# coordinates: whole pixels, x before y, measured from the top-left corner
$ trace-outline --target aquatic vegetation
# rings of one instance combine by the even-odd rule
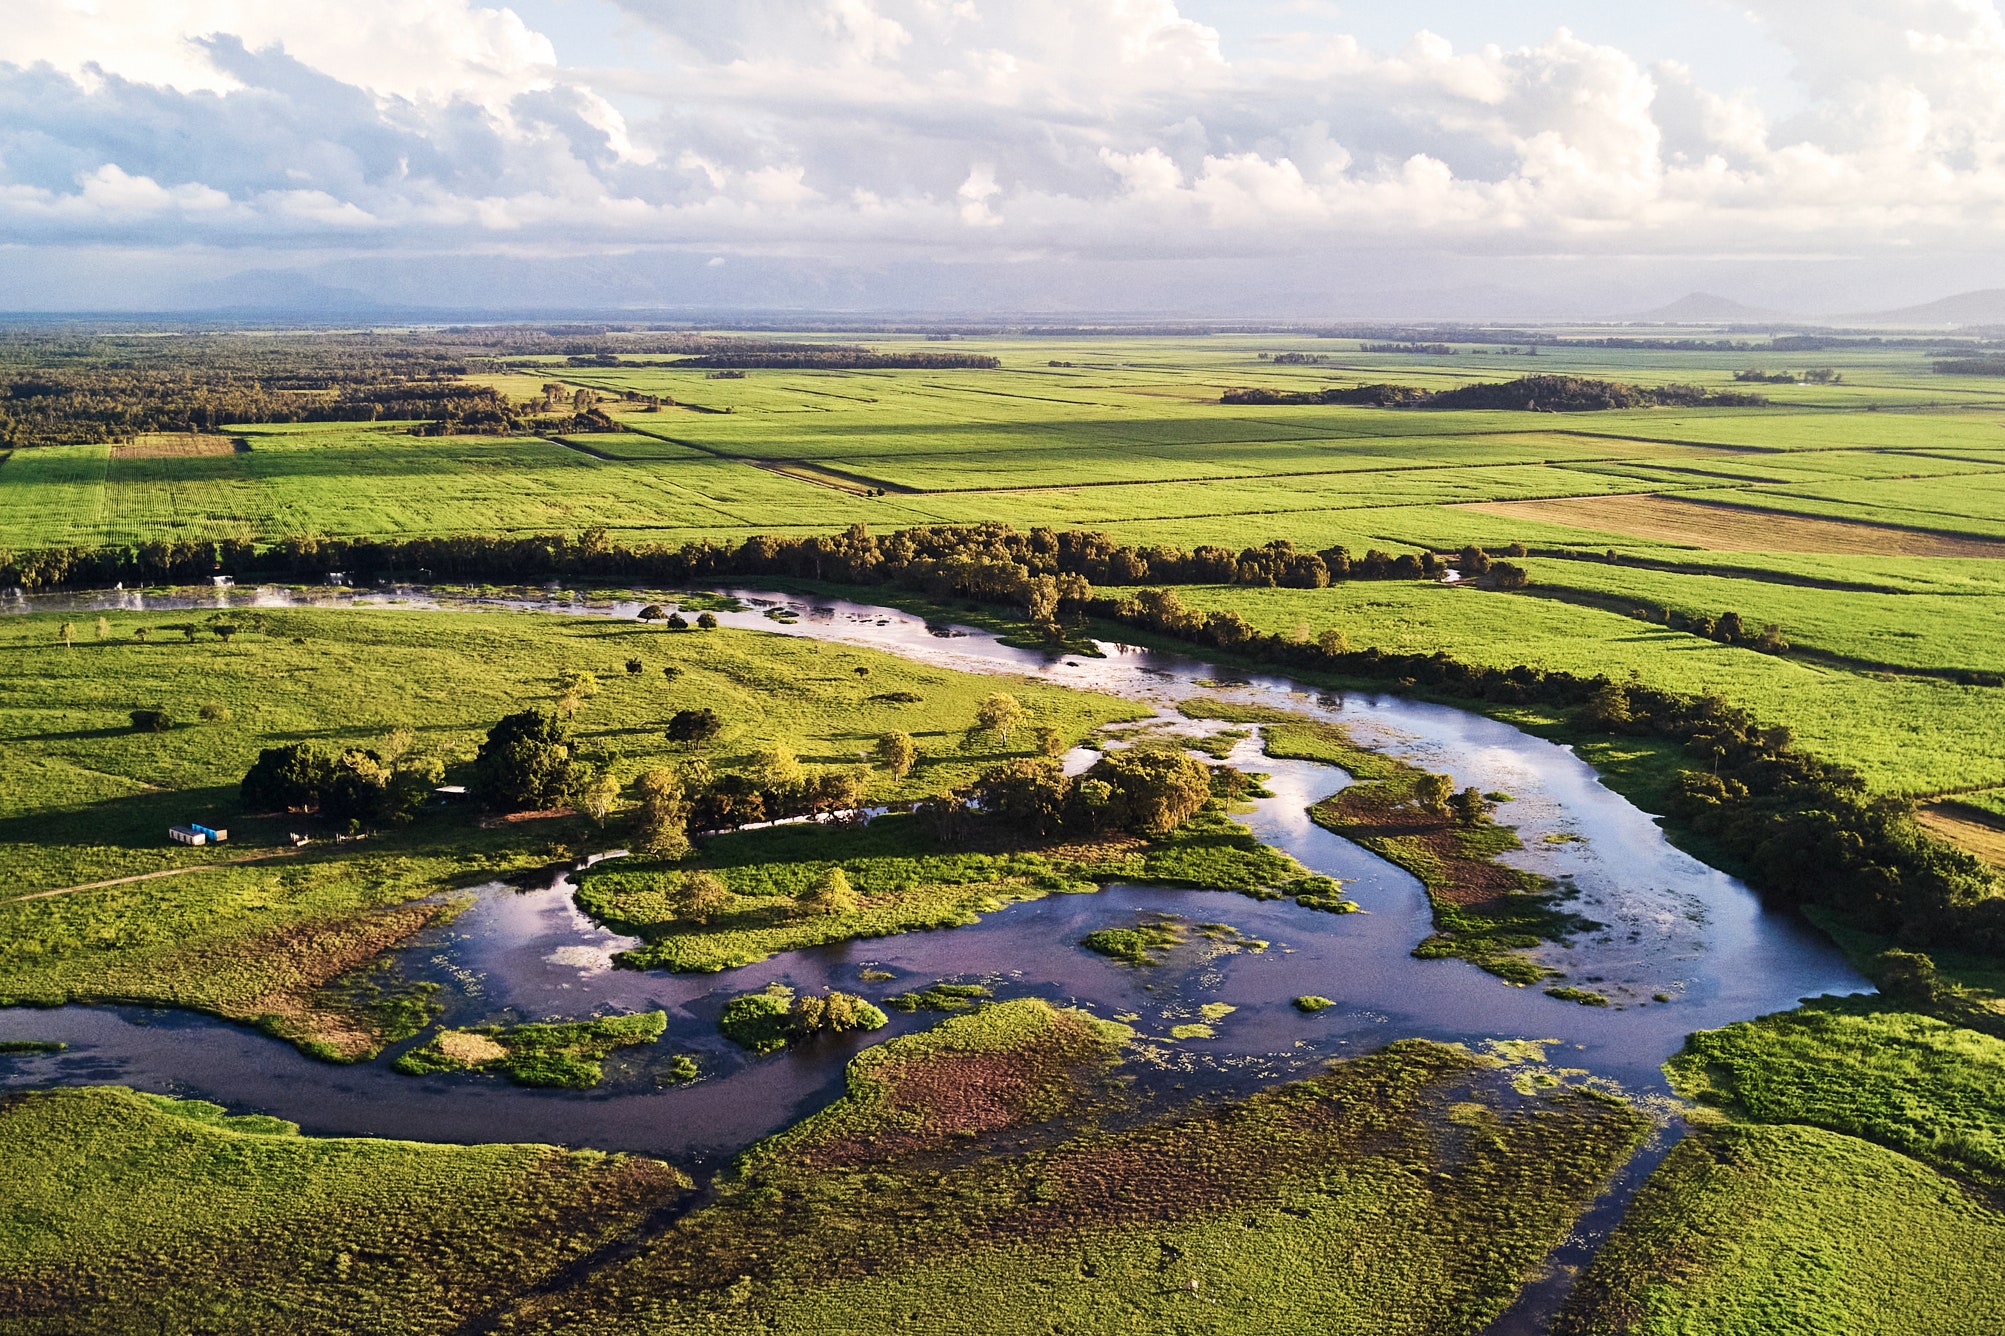
[[[879,1008],[861,997],[839,991],[797,996],[792,988],[774,982],[761,991],[736,997],[725,1005],[719,1021],[719,1030],[727,1039],[759,1055],[777,1052],[793,1044],[808,1041],[820,1034],[882,1029],[889,1020]]]
[[[925,1010],[954,1013],[972,1010],[980,1002],[992,998],[991,990],[985,985],[938,982],[921,990],[916,990],[888,997],[884,1003],[893,1009],[906,1012]]]
[[[1610,1005],[1609,999],[1604,995],[1595,991],[1568,986],[1546,987],[1545,994],[1558,1000],[1575,1002],[1580,1005],[1594,1007],[1605,1007]]]
[[[1336,1004],[1332,999],[1319,995],[1309,994],[1296,997],[1291,1004],[1298,1010],[1307,1014],[1313,1014]]]
[[[1413,949],[1419,959],[1463,958],[1513,984],[1534,984],[1552,972],[1521,953],[1547,940],[1563,940],[1596,924],[1555,907],[1551,882],[1497,861],[1497,855],[1522,848],[1513,829],[1481,815],[1466,820],[1450,809],[1448,792],[1432,793],[1444,780],[1386,754],[1358,746],[1341,727],[1273,709],[1200,698],[1179,706],[1187,715],[1261,723],[1266,753],[1279,758],[1312,760],[1340,767],[1357,781],[1310,809],[1316,822],[1414,874],[1424,884],[1434,911],[1436,932]],[[1326,892],[1311,891],[1309,906],[1348,912]]]
[[[1142,923],[1134,927],[1096,930],[1082,938],[1080,944],[1087,949],[1129,965],[1141,967],[1160,965],[1169,951],[1187,941],[1187,931],[1179,920],[1166,918]]]
[[[395,1069],[412,1076],[461,1071],[489,1071],[501,1073],[519,1085],[589,1089],[603,1080],[603,1060],[617,1048],[655,1042],[666,1030],[666,1013],[656,1011],[567,1023],[545,1023],[444,1030],[397,1058]]]
[[[1642,1120],[1622,1104],[1562,1090],[1521,1104],[1492,1092],[1487,1062],[1459,1049],[1409,1041],[1333,1067],[1328,1074],[1232,1100],[1112,1119],[1132,1098],[1118,1077],[1123,1030],[1033,999],[987,1006],[858,1054],[849,1067],[847,1094],[824,1111],[746,1153],[711,1203],[574,1287],[517,1306],[514,1323],[557,1331],[809,1330],[838,1334],[955,1327],[973,1295],[1008,1324],[1024,1313],[1073,1330],[1106,1330],[1136,1322],[1161,1330],[1199,1318],[1203,1329],[1474,1334],[1507,1304],[1526,1274],[1640,1137]],[[1481,1101],[1493,1114],[1477,1137],[1436,1111],[1456,1102]]]
[[[1304,868],[1216,810],[1206,809],[1155,841],[1125,837],[1067,842],[999,843],[987,852],[945,844],[918,818],[906,815],[881,816],[865,826],[812,824],[743,832],[712,839],[692,865],[718,875],[732,894],[725,908],[699,923],[678,912],[669,890],[688,871],[628,860],[600,864],[581,875],[577,904],[600,922],[643,939],[644,945],[615,957],[621,967],[713,972],[763,960],[778,952],[826,943],[968,924],[1013,902],[1055,894],[1088,892],[1107,882],[1132,881],[1239,891],[1264,897],[1303,878]],[[813,884],[835,865],[858,895],[855,905],[841,913],[802,913]]]

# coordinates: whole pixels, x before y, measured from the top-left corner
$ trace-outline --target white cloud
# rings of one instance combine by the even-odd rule
[[[509,9],[461,0],[351,0],[337,7],[228,0],[14,0],[0,44],[0,225],[39,245],[127,236],[158,244],[377,246],[416,252],[473,245],[662,246],[843,256],[1308,256],[1333,246],[1615,252],[1995,245],[2005,217],[2005,25],[1993,0],[1746,0],[1749,10],[1796,59],[1805,109],[1774,120],[1746,93],[1705,88],[1690,71],[1558,31],[1531,46],[1459,48],[1423,28],[1396,50],[1376,50],[1350,36],[1297,36],[1244,53],[1166,0],[617,0],[657,41],[668,67],[564,69],[551,42]]]

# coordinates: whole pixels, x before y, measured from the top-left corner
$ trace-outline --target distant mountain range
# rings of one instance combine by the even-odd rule
[[[1790,318],[1775,310],[1750,306],[1728,298],[1704,292],[1694,292],[1664,306],[1630,317],[1631,321],[1639,323],[1690,324],[1711,325],[1763,323]]]
[[[1959,294],[1918,305],[1844,318],[1874,324],[1918,326],[1937,325],[2005,325],[2005,289],[1986,289]]]

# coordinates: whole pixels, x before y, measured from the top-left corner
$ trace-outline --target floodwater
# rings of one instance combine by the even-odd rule
[[[938,1022],[938,1013],[892,1013],[891,1029],[750,1060],[716,1036],[715,1019],[728,998],[778,980],[804,990],[838,987],[878,999],[942,979],[985,983],[997,997],[1039,996],[1129,1020],[1142,1036],[1143,1079],[1201,1089],[1243,1089],[1405,1036],[1461,1041],[1546,1040],[1551,1066],[1585,1071],[1642,1095],[1665,1093],[1658,1067],[1688,1032],[1789,1007],[1805,996],[1869,988],[1829,943],[1789,914],[1768,912],[1744,885],[1671,847],[1651,818],[1605,786],[1570,750],[1469,712],[1374,694],[1336,695],[1272,674],[1225,670],[1192,658],[1108,643],[1101,659],[1003,646],[993,634],[866,605],[735,590],[745,609],[718,614],[726,625],[878,648],[944,668],[1018,674],[1137,700],[1157,712],[1143,727],[1200,735],[1222,727],[1177,716],[1175,702],[1201,693],[1344,723],[1359,740],[1489,792],[1508,794],[1497,818],[1518,828],[1526,849],[1509,860],[1566,887],[1571,909],[1605,926],[1539,953],[1574,985],[1607,995],[1613,1005],[1593,1009],[1507,985],[1461,961],[1415,961],[1409,950],[1430,931],[1427,901],[1416,879],[1311,822],[1305,809],[1349,782],[1339,769],[1260,756],[1257,735],[1237,744],[1230,762],[1268,775],[1269,796],[1241,820],[1314,871],[1341,879],[1365,912],[1338,916],[1229,893],[1127,886],[1010,905],[975,925],[798,951],[717,975],[615,970],[610,956],[634,943],[600,928],[575,908],[568,871],[530,889],[492,884],[452,924],[423,933],[395,955],[405,976],[441,983],[446,1024],[578,1018],[606,1012],[665,1008],[670,1028],[659,1044],[615,1054],[602,1087],[590,1092],[524,1090],[487,1075],[404,1077],[389,1068],[401,1045],[370,1064],[331,1066],[245,1028],[183,1013],[122,1007],[0,1011],[0,1039],[66,1040],[63,1054],[0,1057],[0,1088],[112,1081],[290,1118],[310,1132],[453,1141],[535,1141],[639,1151],[710,1164],[823,1105],[840,1092],[844,1062],[862,1045]],[[670,595],[586,599],[550,592],[479,598],[408,588],[359,592],[262,587],[157,594],[127,591],[0,601],[9,610],[181,609],[303,605],[495,609],[625,617]],[[1159,968],[1136,970],[1080,948],[1085,933],[1157,913],[1231,926],[1239,938],[1198,934]],[[1226,1006],[1209,1038],[1170,1039],[1171,1026],[1197,1022],[1206,1003]],[[705,1076],[679,1085],[665,1075],[670,1058],[692,1053]],[[1336,1004],[1307,1016],[1290,1003],[1313,992]],[[866,983],[866,968],[894,978]]]

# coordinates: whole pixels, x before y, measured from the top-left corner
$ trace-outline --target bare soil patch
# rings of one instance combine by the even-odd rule
[[[1918,822],[1932,832],[1997,867],[2005,868],[2005,825],[1978,814],[1972,809],[1953,802],[1939,802],[1917,808],[1916,817]]]
[[[2005,558],[2005,542],[1930,533],[1863,522],[1794,516],[1717,502],[1694,501],[1651,494],[1626,494],[1523,501],[1467,503],[1461,509],[1665,540],[1721,551],[1779,551],[1838,554],[1859,553],[1941,557]]]
[[[140,435],[130,442],[114,445],[110,453],[113,459],[176,458],[231,455],[238,450],[234,439],[215,435],[188,433],[150,433]]]

